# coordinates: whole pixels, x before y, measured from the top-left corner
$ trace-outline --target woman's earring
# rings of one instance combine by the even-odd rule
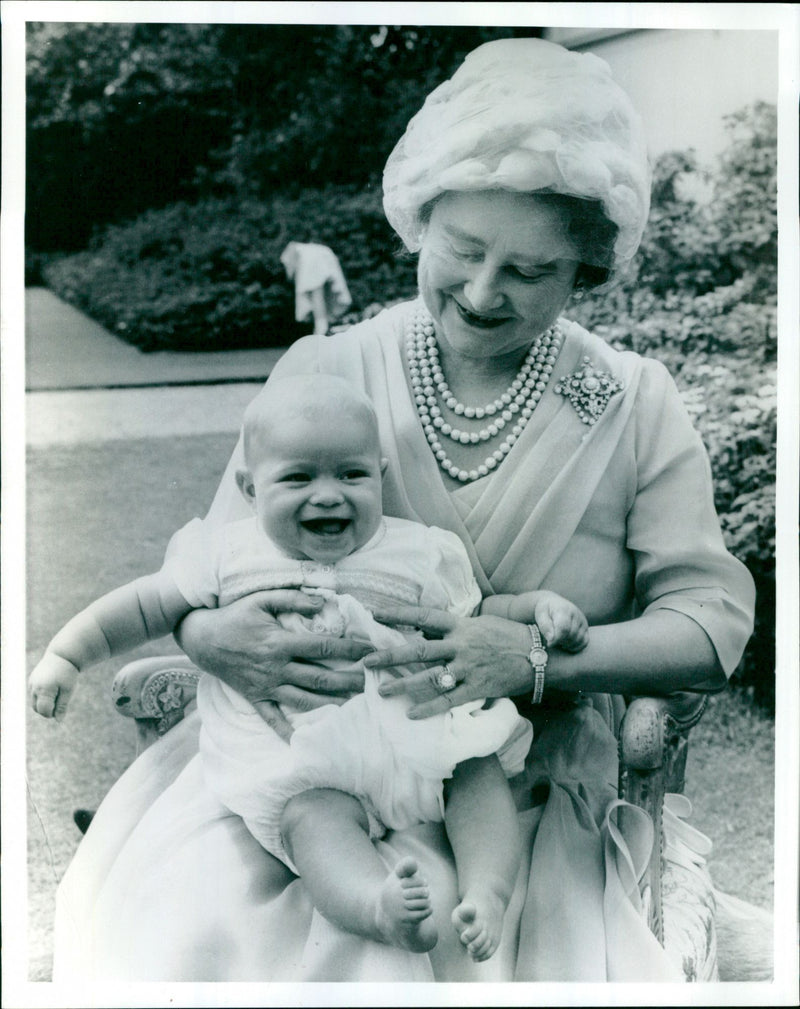
[[[577,288],[572,292],[572,297],[575,302],[579,302],[583,300],[585,292],[582,288]]]

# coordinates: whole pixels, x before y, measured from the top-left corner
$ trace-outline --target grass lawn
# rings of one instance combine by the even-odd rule
[[[233,448],[236,436],[218,435],[119,442],[30,450],[27,472],[28,514],[28,669],[38,660],[51,635],[73,614],[101,594],[159,566],[170,535],[192,517],[205,512]],[[66,720],[58,724],[27,711],[27,724],[30,973],[33,979],[49,978],[53,904],[56,884],[64,872],[81,837],[71,818],[74,808],[94,808],[134,756],[134,727],[112,709],[110,687],[113,675],[124,662],[117,660],[88,669],[72,699]],[[178,651],[170,639],[140,648],[129,657]]]
[[[205,511],[232,449],[235,437],[222,435],[156,439],[31,450],[28,468],[28,664],[34,664],[52,634],[76,611],[102,593],[158,566],[170,534],[188,519]],[[76,807],[94,808],[134,755],[133,729],[111,709],[109,684],[119,661],[90,669],[74,697],[67,720],[59,725],[28,713],[27,732],[29,810],[28,818],[31,979],[49,978],[54,890],[80,839],[71,814]],[[687,793],[695,805],[694,823],[716,842],[709,868],[718,887],[769,909],[772,900],[773,790],[774,754],[772,721],[729,694],[712,698],[708,714],[694,733],[689,759]],[[146,646],[136,654],[165,654],[164,642]]]

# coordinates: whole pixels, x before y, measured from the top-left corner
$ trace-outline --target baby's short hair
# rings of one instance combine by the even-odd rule
[[[349,420],[366,424],[374,435],[377,446],[379,444],[377,415],[370,399],[363,391],[342,377],[323,373],[307,373],[276,378],[269,381],[246,409],[243,422],[245,461],[249,467],[253,464],[273,424],[290,422],[294,419],[303,419],[321,423],[340,424]]]

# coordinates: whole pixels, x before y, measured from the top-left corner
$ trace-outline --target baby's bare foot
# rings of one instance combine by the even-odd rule
[[[387,943],[415,952],[427,952],[435,946],[438,938],[436,926],[431,919],[432,911],[429,890],[425,880],[419,875],[417,862],[412,857],[406,857],[399,862],[387,877],[380,892],[376,914],[377,927]]]
[[[489,959],[496,951],[500,941],[506,905],[496,894],[488,891],[480,894],[466,894],[459,905],[453,911],[451,919],[459,938],[473,960],[479,962]]]

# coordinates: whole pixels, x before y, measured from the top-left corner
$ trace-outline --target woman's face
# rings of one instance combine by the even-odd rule
[[[418,269],[419,289],[442,338],[451,349],[465,357],[484,358],[511,354],[525,348],[557,319],[573,289],[580,254],[567,233],[567,222],[559,210],[536,196],[500,191],[447,193],[435,204],[422,240]]]

